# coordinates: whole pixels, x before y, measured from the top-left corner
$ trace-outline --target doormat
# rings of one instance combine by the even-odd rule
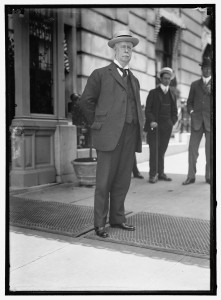
[[[49,201],[36,200],[20,197],[12,196],[10,197],[9,212],[9,221],[10,225],[19,227],[64,235],[66,236],[77,237],[90,231],[94,229],[94,209],[93,207]],[[131,211],[126,211],[125,215],[131,214]]]
[[[127,223],[130,224],[135,225],[136,229],[135,231],[128,231],[116,228],[107,227],[106,229],[109,234],[109,238],[99,238],[94,232],[86,235],[85,238],[94,239],[98,239],[102,241],[124,244],[156,250],[178,254],[209,259],[210,251],[210,222],[206,220],[171,216],[160,214],[141,212],[127,217]]]
[[[93,230],[94,226],[93,224],[94,218],[94,211],[93,207],[83,206],[78,205],[47,201],[27,199],[28,198],[14,197],[10,197],[9,219],[10,225],[31,229],[64,235],[73,237],[77,237],[86,232]]]

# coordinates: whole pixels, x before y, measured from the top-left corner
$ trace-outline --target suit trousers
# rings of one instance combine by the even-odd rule
[[[164,125],[166,126],[160,125],[158,127],[158,137],[157,136],[157,130],[155,129],[151,130],[148,132],[149,152],[149,175],[150,177],[154,177],[157,173],[159,174],[163,174],[164,172],[164,159],[165,153],[167,149],[171,135],[172,131],[172,126]],[[158,167],[156,164],[157,164],[156,160],[157,158],[157,152],[156,139],[158,138]]]
[[[198,149],[199,151],[199,146],[204,132],[205,136],[205,150],[206,160],[205,177],[206,179],[210,179],[210,146],[211,148],[210,141],[210,132],[205,129],[204,125],[199,129],[201,130],[195,130],[191,127],[191,133],[189,145],[188,161],[189,165],[188,170],[188,177],[192,179],[194,179],[197,171],[196,169],[197,159],[199,154]]]
[[[131,180],[131,174],[133,166],[138,135],[138,126],[132,122],[131,124],[125,123],[122,133],[116,148],[112,151],[97,151],[97,163],[96,184],[94,202],[94,226],[97,227],[105,226],[108,212],[110,206],[109,219],[110,224],[119,224],[126,221],[124,204],[127,192],[128,192]],[[109,206],[109,199],[111,201]]]

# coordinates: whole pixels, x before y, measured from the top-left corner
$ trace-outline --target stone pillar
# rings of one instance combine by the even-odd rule
[[[71,161],[75,159],[77,156],[77,131],[76,126],[72,125],[58,125],[56,126],[55,137],[55,158],[56,178],[56,182],[60,183],[67,182],[77,182],[77,178],[74,171]]]

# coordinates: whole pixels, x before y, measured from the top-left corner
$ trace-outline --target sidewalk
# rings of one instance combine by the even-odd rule
[[[210,260],[191,257],[136,247],[84,238],[84,236],[73,238],[25,229],[12,227],[10,231],[10,263],[11,267],[10,278],[11,291],[127,291],[210,291]],[[155,184],[148,184],[148,162],[139,164],[138,168],[146,179],[141,180],[132,178],[131,185],[125,205],[127,211],[139,212],[141,211],[209,220],[210,216],[210,185],[206,184],[204,176],[205,160],[204,148],[201,148],[198,161],[196,183],[188,186],[183,186],[182,181],[186,180],[188,155],[186,152],[166,157],[165,164],[166,173],[173,178],[173,182],[159,182]],[[47,201],[55,201],[82,205],[93,206],[94,188],[76,187],[71,184],[60,184],[37,190],[31,189],[23,194],[23,197]]]

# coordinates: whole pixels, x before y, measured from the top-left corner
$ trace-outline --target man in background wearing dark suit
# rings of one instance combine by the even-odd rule
[[[143,123],[142,110],[140,100],[140,89],[138,80],[127,67],[132,55],[132,48],[136,46],[140,41],[136,38],[132,37],[128,30],[122,30],[115,35],[113,39],[108,42],[108,46],[114,49],[115,53],[115,57],[114,62],[107,66],[93,71],[88,80],[80,101],[80,105],[83,112],[91,125],[93,145],[97,152],[97,166],[96,183],[94,203],[94,224],[96,234],[100,237],[106,238],[108,235],[105,226],[109,209],[109,222],[112,227],[117,227],[126,230],[135,230],[135,227],[126,223],[124,203],[131,181],[131,174],[134,162],[135,152],[141,152],[142,146],[142,135]]]
[[[150,155],[149,158],[149,183],[156,183],[158,179],[166,181],[171,181],[172,179],[167,176],[164,172],[164,156],[168,146],[172,131],[173,126],[176,122],[178,118],[177,113],[177,107],[175,95],[171,91],[169,86],[173,75],[173,69],[166,67],[160,71],[160,76],[161,84],[156,88],[150,91],[146,103],[145,114],[146,118],[145,129],[147,131]]]
[[[202,67],[202,78],[196,81],[191,84],[190,90],[187,102],[187,109],[190,114],[191,118],[191,133],[189,145],[189,152],[188,161],[189,165],[187,179],[183,183],[183,185],[191,184],[195,182],[196,166],[197,160],[199,153],[198,153],[200,142],[202,138],[203,134],[205,134],[205,141],[206,165],[205,178],[206,182],[210,184],[210,153],[211,117],[212,94],[211,83],[211,58],[204,58],[203,63],[199,65]]]

